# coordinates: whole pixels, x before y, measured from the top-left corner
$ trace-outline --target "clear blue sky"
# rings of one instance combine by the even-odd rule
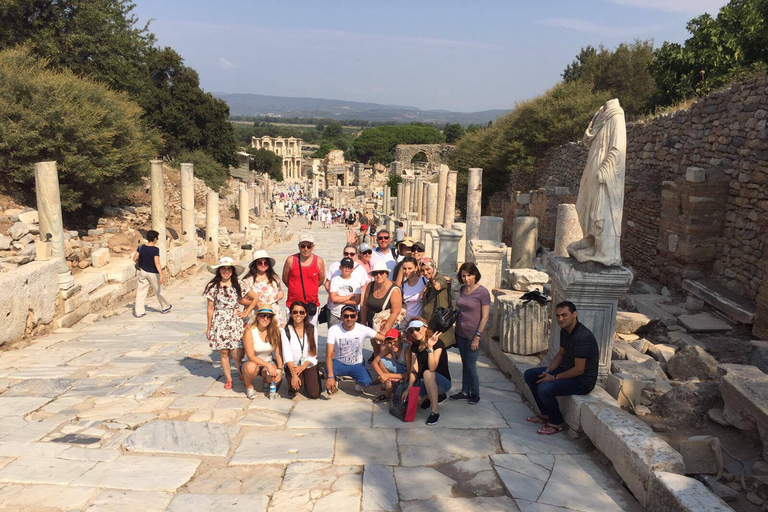
[[[202,87],[209,91],[339,99],[462,111],[512,108],[515,103],[538,95],[557,82],[563,70],[585,45],[614,47],[637,38],[654,40],[657,47],[664,41],[682,42],[687,38],[686,21],[706,11],[714,15],[727,0],[495,0],[481,1],[427,0],[285,1],[237,0],[134,0],[140,23],[152,19],[151,27],[161,45],[174,47],[189,65],[199,72]]]

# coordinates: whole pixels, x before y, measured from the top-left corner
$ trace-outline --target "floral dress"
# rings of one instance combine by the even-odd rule
[[[248,291],[253,290],[259,297],[259,302],[269,304],[275,312],[279,327],[282,329],[287,325],[287,319],[285,309],[279,303],[277,296],[281,289],[279,283],[266,281],[267,280],[255,281],[253,277],[249,276],[242,280],[243,297],[247,295]]]
[[[214,302],[214,310],[210,333],[210,347],[215,350],[242,348],[242,339],[244,331],[243,321],[236,315],[240,310],[238,302],[239,298],[235,289],[230,286],[213,286],[206,294],[206,298]]]

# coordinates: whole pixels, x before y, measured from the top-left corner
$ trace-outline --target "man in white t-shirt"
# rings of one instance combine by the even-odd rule
[[[390,247],[391,243],[391,233],[386,229],[381,229],[376,236],[376,241],[377,245],[372,253],[371,260],[372,264],[374,265],[379,262],[384,262],[390,271],[390,276],[396,265],[396,261],[393,255]]]
[[[364,387],[372,385],[372,379],[363,361],[363,347],[366,339],[384,340],[384,333],[378,333],[369,327],[356,323],[358,315],[356,306],[344,305],[341,310],[341,323],[333,326],[328,329],[326,349],[326,388],[332,392],[338,387],[336,377],[347,376],[352,377],[356,383],[356,390],[361,391]]]
[[[340,263],[340,275],[333,276],[329,288],[329,311],[328,324],[329,328],[341,322],[340,316],[342,308],[346,305],[359,306],[361,297],[361,287],[358,279],[353,276],[353,272],[355,263],[350,257],[344,257]]]

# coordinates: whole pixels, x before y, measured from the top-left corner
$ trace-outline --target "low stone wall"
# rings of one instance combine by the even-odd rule
[[[55,261],[36,261],[19,267],[11,271],[0,273],[0,336],[0,345],[34,334],[51,323],[56,313],[56,304],[58,292],[58,267]]]

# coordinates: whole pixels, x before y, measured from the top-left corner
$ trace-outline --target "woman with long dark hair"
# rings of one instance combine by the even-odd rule
[[[217,265],[208,267],[209,271],[215,274],[206,286],[204,294],[207,299],[207,323],[206,336],[210,343],[211,348],[220,352],[221,365],[226,381],[224,386],[226,390],[232,388],[230,358],[233,354],[237,364],[242,360],[242,341],[244,326],[240,316],[239,305],[242,295],[242,289],[236,276],[243,271],[242,266],[236,265],[233,259],[228,257],[222,257]]]
[[[282,353],[285,365],[285,373],[289,383],[289,395],[295,395],[303,386],[309,399],[320,398],[320,383],[317,365],[317,347],[314,332],[314,327],[311,323],[307,314],[306,306],[303,302],[297,301],[290,306],[290,317],[286,326],[281,332]]]
[[[280,347],[281,341],[280,330],[275,319],[274,312],[268,304],[259,304],[255,319],[243,333],[243,346],[247,360],[243,363],[241,370],[243,375],[246,392],[246,396],[250,399],[256,398],[256,392],[253,387],[253,381],[258,375],[263,378],[264,389],[274,382],[276,388],[282,381],[283,367]],[[270,399],[276,398],[274,394],[270,391]]]
[[[243,289],[247,295],[248,307],[245,312],[250,312],[257,303],[269,304],[276,316],[279,328],[286,327],[286,318],[284,309],[278,303],[284,296],[279,277],[274,269],[275,259],[270,257],[266,250],[260,250],[253,254],[253,259],[249,266],[249,270],[242,280]]]

